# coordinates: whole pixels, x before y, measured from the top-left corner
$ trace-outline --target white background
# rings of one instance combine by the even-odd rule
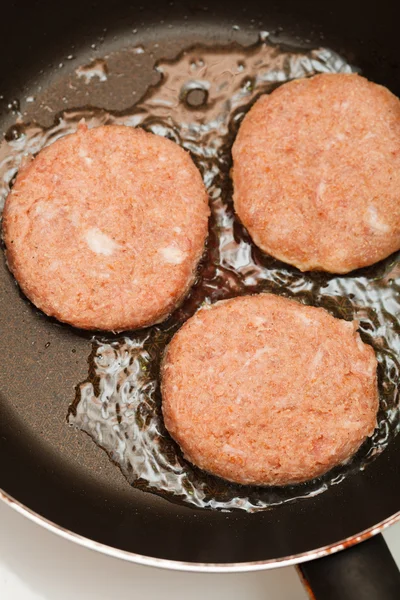
[[[263,600],[306,600],[307,596],[303,590],[294,568],[283,568],[271,571],[239,574],[205,574],[176,572],[140,566],[108,557],[81,547],[53,534],[33,523],[0,502],[0,600],[129,600],[137,598],[148,600]],[[400,567],[400,522],[386,532],[385,536]]]

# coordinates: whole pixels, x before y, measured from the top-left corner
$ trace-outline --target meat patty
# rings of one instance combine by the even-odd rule
[[[243,120],[233,147],[233,173],[235,210],[257,245],[267,253],[304,271],[319,270],[337,273],[344,273],[376,263],[400,248],[400,101],[389,90],[355,74],[321,74],[308,79],[299,79],[283,85],[269,95],[261,96]]]
[[[199,172],[188,154],[172,141],[141,130],[123,126],[103,126],[91,130],[82,124],[77,132],[62,138],[40,152],[33,161],[19,172],[5,205],[3,227],[8,264],[24,293],[34,304],[48,315],[80,328],[118,331],[144,327],[165,319],[183,298],[193,281],[196,266],[202,254],[207,233],[209,211],[207,194]]]
[[[352,456],[375,428],[378,400],[376,375],[377,363],[373,349],[362,342],[357,330],[357,322],[349,322],[333,317],[323,309],[306,306],[268,293],[218,302],[209,308],[202,308],[176,333],[168,347],[162,366],[162,408],[167,429],[180,446],[189,461],[210,473],[241,484],[270,485],[283,485],[306,481],[321,475]]]

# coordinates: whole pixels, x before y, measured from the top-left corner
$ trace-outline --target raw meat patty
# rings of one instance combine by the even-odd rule
[[[362,342],[357,330],[357,323],[334,318],[323,309],[306,306],[268,293],[218,302],[210,307],[199,310],[176,334],[169,345],[162,365],[162,383],[163,411],[166,427],[182,449],[186,458],[199,467],[222,478],[242,484],[269,485],[286,485],[311,479],[320,475],[352,456],[375,428],[378,403],[376,373],[377,363],[373,349]]]
[[[370,265],[386,257],[400,248],[400,101],[389,90],[355,74],[321,74],[308,79],[299,79],[283,85],[269,95],[261,96],[244,119],[233,147],[233,162],[234,201],[236,212],[258,246],[267,253],[304,271],[315,270],[344,273]]]
[[[142,130],[123,126],[104,126],[89,130],[82,124],[78,131],[59,140],[40,152],[32,162],[20,171],[5,204],[3,228],[8,264],[27,297],[48,315],[81,328],[119,331],[147,326],[165,319],[183,298],[193,281],[196,266],[202,254],[207,232],[209,210],[206,191],[200,174],[187,153],[173,142]]]

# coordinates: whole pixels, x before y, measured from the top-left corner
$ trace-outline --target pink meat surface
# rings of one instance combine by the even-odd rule
[[[40,152],[34,160],[20,171],[5,204],[3,228],[8,264],[24,293],[39,308],[47,314],[77,327],[118,331],[143,327],[161,321],[169,315],[184,297],[193,281],[196,266],[202,254],[207,233],[209,211],[207,194],[199,172],[188,154],[173,142],[142,130],[123,126],[107,126],[90,129],[81,125],[78,131],[59,140]]]
[[[345,273],[377,262],[400,248],[400,101],[389,90],[355,74],[323,74],[307,79],[299,79],[283,85],[269,95],[261,96],[244,119],[233,147],[233,173],[235,210],[257,245],[266,252],[304,271],[311,270]]]
[[[162,366],[162,383],[163,411],[166,427],[182,449],[186,458],[202,469],[229,480],[243,484],[268,485],[284,485],[309,480],[322,474],[352,456],[375,428],[378,405],[378,396],[376,375],[377,363],[373,349],[362,342],[357,330],[357,323],[334,318],[323,309],[306,306],[268,293],[218,302],[210,307],[201,309],[176,333],[167,349]]]

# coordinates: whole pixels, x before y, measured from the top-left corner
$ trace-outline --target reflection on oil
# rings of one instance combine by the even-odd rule
[[[108,71],[107,62],[103,59],[95,59],[86,65],[80,66],[75,70],[77,77],[84,79],[85,83],[90,83],[92,79],[98,79],[101,83],[107,80]]]

